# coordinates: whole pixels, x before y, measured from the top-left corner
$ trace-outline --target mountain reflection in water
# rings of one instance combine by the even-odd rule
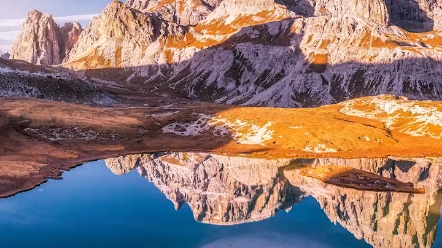
[[[104,160],[108,167],[114,174],[121,175],[136,169],[140,175],[151,181],[172,202],[178,211],[186,202],[191,209],[196,221],[216,225],[233,225],[263,220],[272,217],[279,210],[289,211],[293,205],[299,203],[307,196],[314,197],[331,221],[340,224],[358,239],[363,239],[373,247],[431,247],[435,239],[442,198],[439,192],[442,182],[441,164],[436,161],[424,160],[407,161],[391,159],[287,159],[269,160],[256,158],[234,157],[197,153],[160,153],[151,155],[131,155]],[[318,167],[327,165],[347,166],[406,182],[410,182],[425,189],[426,194],[415,194],[388,192],[363,191],[326,184],[318,180],[300,175],[299,170],[306,166]]]

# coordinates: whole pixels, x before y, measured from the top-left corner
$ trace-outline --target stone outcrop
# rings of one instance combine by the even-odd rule
[[[250,2],[242,0],[204,1],[139,1],[113,2],[105,10],[101,16],[90,25],[75,47],[65,65],[74,69],[84,69],[88,75],[112,79],[118,74],[118,82],[152,90],[160,83],[193,99],[231,104],[289,107],[315,106],[334,103],[361,96],[387,94],[405,95],[412,99],[442,99],[441,72],[442,54],[438,40],[442,34],[438,31],[440,7],[435,0],[402,1],[380,0],[300,0],[262,0]],[[115,36],[107,34],[119,33],[119,30],[131,30]],[[108,72],[110,68],[124,68],[124,70]],[[191,8],[196,16],[188,16]]]
[[[63,60],[70,51],[72,47],[77,41],[82,31],[82,26],[78,23],[67,23],[62,27],[55,23],[55,22],[51,15],[42,13],[36,10],[32,10],[23,25],[22,32],[16,40],[12,48],[11,58],[22,60],[35,64],[42,65],[50,65],[61,64]]]
[[[390,16],[389,20],[391,25],[395,25],[405,29],[409,31],[416,32],[424,32],[431,31],[435,29],[442,29],[442,5],[440,0],[404,0],[398,1],[390,0],[386,0],[386,5],[389,10]]]

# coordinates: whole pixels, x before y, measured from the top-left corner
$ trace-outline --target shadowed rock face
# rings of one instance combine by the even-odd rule
[[[173,202],[177,210],[185,203],[189,204],[197,221],[213,224],[237,224],[269,218],[274,215],[277,210],[290,209],[293,204],[298,203],[306,196],[314,197],[331,221],[340,224],[359,239],[363,239],[375,247],[431,247],[435,238],[442,200],[438,191],[442,184],[440,180],[439,162],[421,160],[409,161],[390,159],[290,159],[271,160],[203,154],[179,153],[161,154],[122,157],[117,159],[120,164],[116,168],[133,168],[136,159],[135,167],[141,175],[151,181]],[[422,195],[388,192],[368,192],[334,186],[299,174],[300,168],[307,166],[319,167],[327,165],[348,166],[415,184],[425,188],[427,193]],[[108,166],[115,172],[115,166],[107,160]],[[121,175],[121,169],[116,172]]]
[[[426,32],[441,28],[442,12],[442,7],[439,0],[400,0],[402,1],[387,0],[386,3],[388,9],[390,13],[390,24],[398,26],[406,30],[413,32]]]
[[[61,64],[63,60],[70,51],[79,38],[82,28],[80,24],[76,22],[72,23],[67,23],[62,27],[57,25],[51,15],[42,13],[36,10],[32,10],[28,15],[27,19],[23,25],[22,32],[16,40],[12,48],[11,59],[17,59],[26,61],[34,64],[46,66],[47,65],[56,65]]]
[[[72,73],[68,73],[64,70],[54,67],[48,67],[46,68],[38,66],[19,60],[10,60],[0,59],[0,97],[32,97],[51,100],[68,102],[80,104],[103,105],[113,104],[117,101],[113,94],[106,93],[96,86],[96,82],[79,77]]]

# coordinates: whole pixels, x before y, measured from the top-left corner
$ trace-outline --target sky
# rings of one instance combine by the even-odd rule
[[[84,27],[88,25],[93,16],[97,15],[113,0],[0,0],[0,52],[9,52],[14,41],[20,32],[23,23],[28,13],[32,9],[36,9],[44,13],[52,14],[57,24],[62,25],[66,22],[77,21],[81,23]]]

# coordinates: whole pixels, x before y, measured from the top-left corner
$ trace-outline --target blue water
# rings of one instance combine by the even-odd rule
[[[143,178],[135,171],[122,176],[115,176],[106,166],[102,160],[84,165],[64,174],[64,179],[60,181],[51,181],[31,191],[9,198],[0,200],[0,248],[37,247],[200,247],[213,241],[227,239],[240,239],[244,237],[259,237],[267,239],[283,240],[287,247],[371,247],[362,240],[357,240],[352,234],[342,227],[331,223],[314,198],[305,198],[299,205],[295,205],[289,213],[282,211],[278,212],[275,217],[259,222],[233,226],[217,226],[198,223],[194,219],[190,208],[186,206],[176,212],[173,205],[154,185]]]

